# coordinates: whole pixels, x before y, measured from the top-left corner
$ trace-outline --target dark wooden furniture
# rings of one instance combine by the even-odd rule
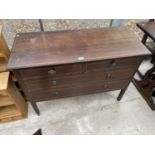
[[[144,57],[144,56],[149,54],[148,50],[143,46],[132,32],[125,28],[105,28],[103,29],[78,30],[54,32],[41,32],[17,34],[12,50],[8,65],[8,69],[14,72],[15,75],[37,114],[40,114],[39,110],[35,102],[65,97],[88,94],[122,89],[117,99],[120,100],[123,95]]]
[[[140,71],[138,71],[138,73],[141,79],[139,80],[133,79],[133,82],[141,94],[147,102],[149,106],[150,106],[152,110],[155,110],[155,104],[152,97],[155,91],[155,58],[155,23],[153,19],[148,22],[145,22],[137,23],[137,25],[144,33],[144,35],[142,39],[142,43],[147,47],[152,54],[151,57],[151,62],[153,66],[144,74],[146,75],[142,75]],[[147,40],[150,39],[149,41]]]

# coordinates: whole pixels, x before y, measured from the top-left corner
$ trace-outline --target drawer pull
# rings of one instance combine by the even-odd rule
[[[54,95],[58,95],[60,93],[56,91],[55,93],[54,91]]]
[[[106,84],[104,84],[104,88],[108,88],[108,85]]]
[[[53,70],[49,70],[48,73],[52,75],[57,73],[56,72],[56,71],[52,69]]]
[[[110,77],[111,79],[111,74],[109,72],[107,75],[108,80]]]
[[[55,81],[52,81],[52,84],[55,85],[57,84],[57,81],[53,80]]]
[[[112,66],[116,66],[117,64],[115,60],[114,59],[111,63]]]

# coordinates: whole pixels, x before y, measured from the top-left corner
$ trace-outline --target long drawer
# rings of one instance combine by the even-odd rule
[[[140,58],[135,57],[133,58],[128,58],[118,59],[114,59],[102,61],[98,61],[94,62],[86,63],[86,70],[87,72],[99,70],[102,71],[106,70],[110,71],[108,70],[113,70],[125,68],[135,68],[135,66],[137,66],[141,60]]]
[[[107,91],[115,90],[120,89],[124,87],[128,84],[129,81],[125,80],[123,80],[121,81],[107,82],[101,81],[97,83],[87,83],[83,85],[81,85],[74,87],[67,87],[62,89],[62,88],[57,89],[53,89],[51,88],[45,89],[41,91],[36,91],[32,93],[33,100],[42,101],[52,99],[54,99],[66,97],[76,96],[88,94],[97,93]]]
[[[33,79],[37,79],[43,77],[59,77],[72,75],[76,75],[81,73],[82,71],[82,65],[80,64],[69,64],[71,65],[66,64],[68,65],[53,66],[45,67],[35,68],[31,68],[19,70],[19,72],[23,80]]]
[[[105,71],[121,69],[125,68],[126,69],[131,68],[135,68],[140,61],[140,58],[134,57],[136,58],[115,59],[107,60],[94,62],[90,62],[75,64],[70,64],[57,66],[53,66],[37,68],[31,68],[19,70],[19,72],[23,80],[32,79],[38,79],[42,77],[55,77],[59,78],[67,76],[77,75],[83,73],[83,72],[102,71],[102,72]]]
[[[67,87],[82,85],[88,82],[89,80],[90,84],[92,82],[107,81],[111,81],[122,80],[124,79],[129,80],[129,78],[133,76],[134,70],[134,69],[130,68],[132,69],[124,69],[112,71],[102,72],[97,71],[92,73],[91,72],[78,75],[71,76],[67,77],[59,78],[54,77],[42,78],[34,80],[31,80],[25,81],[25,85],[26,85],[28,91],[31,92],[38,90],[43,90],[49,88]]]

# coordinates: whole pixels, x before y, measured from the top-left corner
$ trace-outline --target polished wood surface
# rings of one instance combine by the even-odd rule
[[[132,32],[125,28],[104,28],[100,29],[79,30],[56,32],[39,32],[29,33],[17,34],[12,50],[11,55],[8,66],[9,69],[14,69],[23,68],[44,66],[51,65],[65,64],[83,62],[90,61],[103,60],[115,58],[119,58],[136,56],[140,56],[149,54],[145,47],[140,43],[136,36]]]
[[[8,68],[13,71],[21,87],[34,108],[35,111],[39,116],[40,112],[35,102],[66,97],[75,96],[121,89],[120,95],[118,96],[118,100],[120,100],[125,92],[133,76],[137,70],[145,55],[149,55],[150,54],[146,48],[141,44],[133,33],[125,28],[106,28],[102,29],[80,30],[54,32],[42,32],[18,34],[14,43],[9,62]]]

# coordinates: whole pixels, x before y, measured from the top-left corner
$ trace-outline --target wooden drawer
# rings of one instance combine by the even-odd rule
[[[56,66],[43,67],[37,68],[32,68],[19,70],[19,72],[23,80],[34,79],[38,79],[44,77],[48,77],[59,78],[67,76],[77,75],[82,73],[82,64],[85,69],[86,72],[97,71],[97,70],[102,71],[112,70],[124,68],[135,68],[140,61],[140,58],[127,58],[125,59],[119,59],[113,60],[115,59],[109,60],[101,61],[85,63],[81,64],[82,63],[76,64],[72,64]]]
[[[103,70],[114,70],[120,68],[133,68],[137,67],[137,66],[141,61],[141,59],[136,57],[132,58],[128,58],[120,59],[114,59],[102,61],[92,62],[86,64],[86,71],[88,72],[90,71],[101,70],[105,71]]]
[[[86,83],[86,84],[68,88],[68,87],[62,89],[58,88],[59,89],[53,89],[51,88],[45,89],[41,91],[37,91],[33,92],[33,96],[32,94],[33,100],[42,101],[52,99],[54,99],[66,97],[76,96],[88,94],[97,93],[107,91],[116,90],[121,88],[126,87],[129,81],[125,80],[121,81],[107,82],[106,83],[103,81],[101,81],[97,83]]]
[[[66,77],[62,78],[51,77],[46,78],[42,78],[34,80],[31,80],[25,81],[25,85],[27,86],[27,90],[30,92],[32,92],[38,90],[43,90],[46,88],[50,88],[67,87],[76,86],[87,83],[89,80],[89,82],[93,82],[105,81],[111,81],[127,79],[129,80],[129,78],[133,76],[134,70],[134,69],[130,68],[132,69],[124,69],[112,71],[106,72],[98,72],[98,71],[91,73],[91,72],[83,74],[71,76]]]
[[[71,75],[80,74],[82,70],[82,65],[80,64],[71,64],[69,65],[53,66],[49,67],[45,67],[35,68],[25,69],[19,70],[19,72],[23,80],[32,79],[37,79],[43,77],[56,77],[67,76]]]

